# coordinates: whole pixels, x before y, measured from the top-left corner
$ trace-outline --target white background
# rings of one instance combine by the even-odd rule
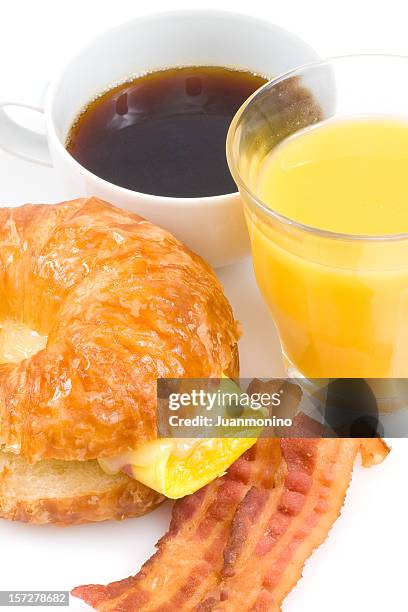
[[[95,34],[120,22],[138,15],[178,8],[221,8],[249,13],[269,19],[303,37],[323,56],[371,50],[408,54],[408,10],[404,1],[334,0],[227,1],[209,0],[205,3],[122,0],[38,0],[32,1],[2,0],[0,20],[0,98],[32,102],[37,100],[46,82],[60,65],[76,48]],[[303,579],[285,602],[284,612],[402,612],[408,611],[407,590],[407,486],[408,442],[394,440],[392,453],[383,466],[370,470],[356,469],[346,505],[328,540],[307,564]],[[107,582],[133,574],[153,550],[154,543],[167,527],[169,506],[141,519],[64,529],[43,528],[0,522],[0,589],[68,589],[85,582]],[[238,319],[242,321],[245,332],[241,345],[242,375],[269,375],[279,372],[279,351],[273,325],[256,289],[249,262],[220,272]],[[0,203],[6,205],[60,200],[65,197],[51,169],[34,166],[0,152]],[[71,608],[77,610],[87,609],[77,600],[72,600]]]

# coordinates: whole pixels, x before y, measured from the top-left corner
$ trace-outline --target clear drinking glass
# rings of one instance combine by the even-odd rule
[[[285,137],[330,118],[375,115],[408,118],[408,58],[398,56],[363,55],[337,58],[298,68],[270,82],[255,93],[238,112],[231,125],[227,141],[227,155],[230,169],[241,193],[251,241],[253,260],[257,281],[277,326],[289,375],[311,378],[362,377],[393,378],[408,376],[408,234],[377,236],[359,236],[336,233],[303,225],[281,215],[259,200],[253,190],[260,162]],[[400,181],[408,181],[408,166],[406,175]]]

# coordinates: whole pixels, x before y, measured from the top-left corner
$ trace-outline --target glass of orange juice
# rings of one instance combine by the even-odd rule
[[[408,377],[408,57],[363,55],[339,58],[301,67],[273,80],[255,93],[238,112],[231,125],[227,141],[228,162],[242,197],[252,248],[253,260],[257,281],[277,326],[289,375],[310,378],[356,377],[389,378]]]

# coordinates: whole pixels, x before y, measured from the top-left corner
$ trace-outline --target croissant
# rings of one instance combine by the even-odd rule
[[[136,215],[92,197],[50,205],[31,205],[0,210],[0,515],[36,522],[79,522],[136,515],[157,504],[162,497],[123,474],[117,475],[118,481],[105,486],[106,507],[93,501],[85,511],[90,484],[82,483],[81,512],[76,512],[67,478],[64,503],[58,503],[59,497],[21,500],[16,492],[23,484],[16,474],[27,480],[31,469],[38,474],[72,469],[83,475],[88,464],[94,482],[100,469],[94,460],[133,450],[156,438],[156,378],[237,376],[239,370],[237,345],[239,329],[221,286],[210,267],[169,233]],[[135,500],[123,502],[126,489]],[[22,337],[29,348],[18,351]],[[10,502],[11,485],[16,502]]]

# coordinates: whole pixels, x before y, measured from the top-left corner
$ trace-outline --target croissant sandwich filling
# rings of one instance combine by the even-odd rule
[[[210,439],[159,439],[147,443],[135,451],[121,454],[111,458],[103,458],[98,460],[101,467],[107,474],[115,474],[123,472],[156,491],[172,499],[177,499],[193,493],[224,473],[229,466],[244,452],[256,442],[254,438],[212,438]]]

